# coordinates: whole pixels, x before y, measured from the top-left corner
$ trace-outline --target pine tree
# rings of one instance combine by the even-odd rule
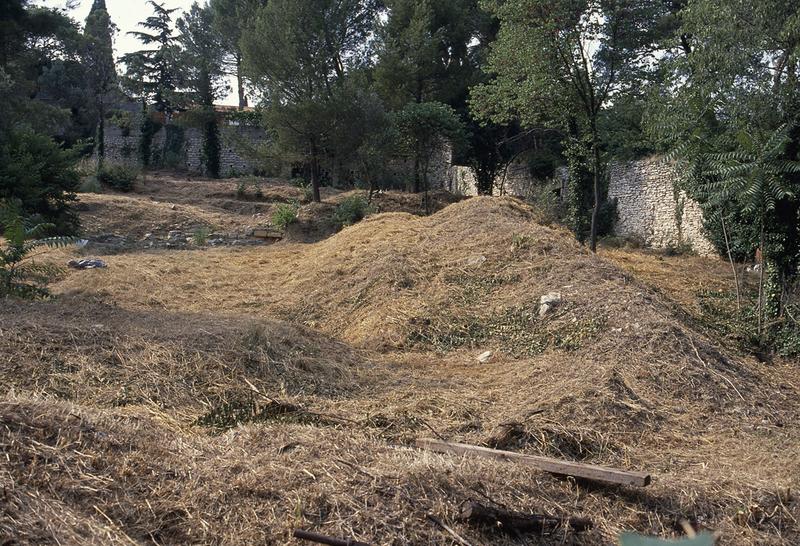
[[[430,0],[387,0],[388,18],[378,31],[379,44],[378,59],[375,75],[378,90],[391,108],[400,110],[410,101],[418,102],[435,101],[446,103],[459,110],[466,99],[468,87],[476,82],[476,78],[480,73],[475,54],[477,50],[476,45],[482,43],[481,36],[492,25],[488,14],[480,9],[476,0],[453,0],[446,2],[437,2]]]
[[[241,109],[249,105],[245,89],[245,79],[243,67],[243,55],[240,43],[244,31],[252,25],[253,17],[260,3],[260,0],[210,0],[209,6],[213,14],[213,28],[219,37],[225,54],[224,65],[228,73],[236,77],[237,85],[238,104]]]
[[[128,89],[135,91],[144,102],[152,102],[156,111],[162,112],[169,124],[173,114],[182,106],[182,97],[180,92],[183,76],[179,61],[180,48],[174,32],[172,15],[178,8],[168,9],[153,0],[149,0],[148,4],[153,8],[154,13],[138,24],[150,32],[134,31],[127,33],[137,38],[144,46],[155,46],[155,49],[145,49],[127,54],[121,59],[129,68],[127,75]]]
[[[376,0],[270,0],[257,11],[254,26],[246,31],[242,41],[245,66],[252,80],[263,92],[267,128],[273,133],[276,154],[288,161],[302,161],[309,167],[314,201],[319,202],[322,168],[332,139],[337,137],[336,119],[339,99],[350,95],[346,90],[349,74],[369,62],[370,53],[367,46],[376,24],[379,4]]]

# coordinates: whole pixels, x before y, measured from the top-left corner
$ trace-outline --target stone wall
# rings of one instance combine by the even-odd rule
[[[454,165],[450,169],[448,175],[446,189],[455,195],[466,196],[474,196],[478,195],[477,188],[477,179],[472,168],[466,166]]]
[[[112,124],[106,124],[105,131],[105,159],[113,163],[122,163],[132,165],[139,165],[139,141],[138,132],[131,131],[129,132],[119,127]]]
[[[264,141],[266,137],[264,130],[256,127],[242,126],[220,126],[220,133],[221,140],[220,149],[220,174],[225,177],[252,173],[254,168],[251,162],[244,158],[237,149],[235,143],[237,139],[244,139],[250,142]],[[203,137],[201,129],[191,128],[186,130],[185,135],[186,167],[189,172],[198,173],[203,172],[202,157],[202,149]]]
[[[523,161],[515,161],[508,165],[508,168],[495,177],[494,186],[496,194],[507,195],[524,198],[530,196],[533,186],[542,183],[532,177],[527,162]],[[478,195],[478,189],[477,178],[470,167],[459,165],[452,165],[449,170],[447,185],[447,189],[459,195],[470,196]]]
[[[663,248],[688,245],[700,255],[714,255],[717,251],[704,234],[702,212],[698,204],[676,187],[676,174],[672,165],[657,157],[633,162],[611,164],[608,197],[617,201],[618,219],[615,230],[617,236],[640,238],[648,247]]]
[[[610,173],[608,197],[617,201],[618,219],[614,233],[619,236],[639,239],[647,246],[655,248],[677,247],[687,245],[700,255],[716,255],[716,249],[704,234],[702,212],[698,204],[683,192],[676,190],[676,173],[671,165],[657,157],[638,161],[623,163],[613,163],[610,167]],[[531,176],[526,162],[518,161],[509,165],[504,182],[501,173],[495,181],[496,191],[503,186],[503,193],[523,198],[531,197],[531,186],[542,184]],[[471,168],[464,166],[451,166],[447,188],[454,193],[468,196],[477,195],[477,180]],[[558,167],[555,178],[560,181],[562,199],[566,197],[567,185],[567,167]]]
[[[428,172],[428,180],[431,190],[447,190],[456,193],[453,189],[451,176],[453,167],[453,153],[452,144],[447,141],[441,141],[434,150],[430,160]],[[410,155],[398,155],[388,162],[389,177],[397,185],[411,186],[414,175],[414,160]]]
[[[266,133],[262,128],[240,125],[223,125],[224,121],[220,126],[221,147],[220,172],[222,176],[230,176],[253,173],[254,166],[237,151],[235,142],[239,139],[244,139],[251,143],[266,140]],[[112,162],[141,166],[139,150],[141,119],[141,112],[131,112],[130,117],[130,128],[123,128],[108,122],[105,133],[105,149],[106,159]],[[198,174],[203,173],[202,158],[203,135],[200,129],[190,127],[183,130],[183,145],[178,155],[176,168]],[[166,129],[162,128],[154,135],[150,150],[157,152],[163,149],[166,136]]]

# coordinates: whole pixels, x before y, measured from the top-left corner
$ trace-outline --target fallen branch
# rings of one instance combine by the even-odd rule
[[[497,460],[510,461],[533,467],[552,474],[575,477],[604,483],[644,487],[650,484],[652,478],[648,473],[622,470],[612,468],[555,459],[487,448],[478,446],[443,441],[432,439],[418,439],[415,444],[419,448],[444,453],[463,455],[473,455]]]
[[[541,531],[553,530],[560,527],[570,527],[576,531],[584,531],[592,527],[591,519],[570,517],[565,518],[546,515],[534,514],[529,515],[483,505],[474,501],[467,501],[461,506],[460,519],[474,524],[483,524],[493,526],[499,526],[503,531],[511,533],[516,531],[520,532]]]
[[[369,544],[349,539],[340,539],[313,532],[296,529],[293,534],[294,537],[303,540],[331,546],[370,546]]]
[[[451,528],[439,519],[431,514],[427,514],[426,518],[438,526],[452,536],[457,542],[463,546],[472,546],[469,542],[459,535]]]

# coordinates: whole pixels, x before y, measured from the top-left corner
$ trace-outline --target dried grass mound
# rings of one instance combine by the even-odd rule
[[[286,544],[295,526],[379,544],[439,544],[449,540],[424,517],[433,511],[475,544],[612,544],[623,528],[665,536],[679,536],[681,519],[722,532],[724,544],[795,544],[799,541],[800,387],[797,368],[783,363],[764,364],[735,352],[703,333],[667,298],[642,284],[608,261],[588,253],[563,229],[540,225],[532,209],[511,198],[474,198],[425,217],[399,212],[379,214],[315,244],[282,243],[266,248],[150,253],[109,257],[109,269],[71,274],[57,286],[59,300],[38,305],[1,304],[0,354],[8,355],[0,379],[11,386],[0,405],[0,475],[9,500],[0,516],[0,533],[16,534],[28,542],[105,543],[109,542]],[[644,491],[603,488],[526,471],[514,465],[430,454],[405,447],[415,438],[437,434],[451,440],[653,472],[655,485]],[[522,539],[453,522],[459,504],[470,498],[491,499],[514,510],[591,517],[596,527],[582,536],[564,532]],[[542,314],[541,298],[549,294],[553,304]]]
[[[238,318],[219,319],[208,315],[119,309],[100,303],[62,302],[49,303],[0,303],[4,326],[0,342],[0,353],[13,356],[0,370],[0,382],[8,389],[100,407],[146,406],[171,413],[174,418],[187,422],[226,404],[249,403],[255,389],[284,396],[343,396],[358,388],[356,379],[364,366],[364,357],[343,344],[307,330],[274,320]]]

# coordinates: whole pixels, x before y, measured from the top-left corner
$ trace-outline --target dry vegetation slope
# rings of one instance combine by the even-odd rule
[[[537,224],[531,210],[514,200],[481,198],[457,203],[427,218],[403,213],[380,214],[312,246],[285,243],[266,248],[137,253],[110,256],[108,270],[72,273],[56,287],[60,298],[48,304],[3,304],[2,380],[8,387],[0,413],[0,439],[7,457],[0,459],[0,477],[6,500],[0,531],[27,541],[179,543],[193,542],[286,543],[294,525],[383,544],[440,544],[450,540],[423,518],[429,510],[449,521],[463,499],[488,497],[518,510],[587,515],[597,522],[592,532],[575,536],[561,531],[542,540],[546,543],[610,544],[622,528],[669,536],[681,518],[721,531],[727,544],[793,544],[800,541],[797,489],[800,470],[798,373],[788,364],[765,365],[730,351],[676,319],[674,304],[605,260],[586,253],[566,232]],[[653,471],[656,483],[643,493],[578,485],[507,465],[421,453],[400,446],[432,429],[449,439]],[[515,544],[521,540],[453,524],[474,543]],[[537,315],[540,295],[560,291],[564,302],[544,318]],[[485,350],[495,351],[489,363],[479,364],[474,357]],[[217,434],[237,422],[257,421]]]

